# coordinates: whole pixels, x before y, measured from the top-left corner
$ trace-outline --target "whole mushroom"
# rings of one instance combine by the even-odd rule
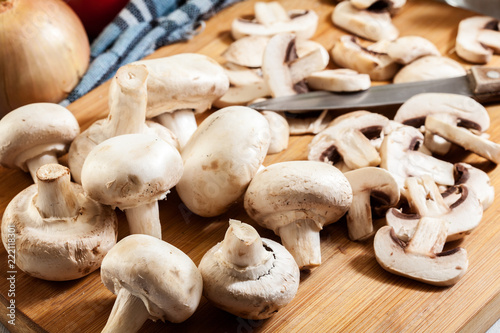
[[[203,278],[203,294],[214,305],[226,311],[243,318],[255,320],[269,318],[293,299],[298,289],[300,278],[300,271],[291,254],[280,244],[269,239],[261,238],[253,227],[237,220],[230,220],[224,240],[213,247],[204,255],[199,265],[199,269]]]
[[[201,297],[203,285],[201,274],[191,259],[179,249],[163,241],[148,235],[141,235],[137,234],[127,236],[118,242],[108,253],[102,262],[101,273],[101,278],[104,285],[117,296],[116,300],[105,327],[101,332],[137,332],[148,318],[155,321],[159,319],[163,321],[167,320],[173,323],[179,323],[184,321],[192,315],[198,307]]]
[[[249,216],[262,226],[272,230],[280,237],[285,247],[292,254],[300,269],[308,269],[321,264],[320,231],[324,226],[337,221],[347,212],[353,199],[351,187],[346,177],[335,167],[326,163],[314,161],[289,161],[270,165],[259,172],[252,180],[245,194],[244,201],[244,207]]]
[[[5,249],[12,244],[11,236],[15,234],[15,243],[16,265],[27,274],[42,279],[56,281],[73,280],[84,276],[99,268],[102,260],[108,251],[115,245],[118,231],[116,214],[110,207],[98,203],[86,195],[80,185],[70,181],[69,169],[59,164],[45,164],[36,171],[37,182],[16,195],[8,205],[2,219],[2,239]]]
[[[149,134],[125,134],[108,139],[96,146],[88,155],[82,169],[82,185],[88,195],[95,200],[102,203],[125,211],[131,233],[142,233],[162,238],[158,201],[164,199],[171,188],[175,186],[181,177],[183,170],[182,160],[179,152],[172,146],[157,136]]]

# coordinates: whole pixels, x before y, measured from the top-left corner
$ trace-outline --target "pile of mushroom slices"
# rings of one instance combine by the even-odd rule
[[[461,152],[458,147],[476,154],[496,164],[500,163],[500,145],[489,140],[485,131],[489,128],[490,120],[486,109],[471,98],[462,95],[438,93],[427,93],[413,96],[399,108],[393,121],[384,116],[366,111],[355,111],[339,117],[331,122],[330,126],[315,136],[309,145],[308,160],[326,162],[343,171],[351,186],[353,198],[346,215],[349,237],[355,241],[366,240],[374,235],[375,256],[380,265],[390,272],[435,285],[445,286],[454,284],[464,275],[468,265],[467,252],[460,248],[442,252],[445,242],[464,238],[480,223],[484,210],[491,206],[494,198],[494,189],[486,172],[466,163],[450,163],[445,160],[449,154]],[[380,222],[387,225],[376,230]]]
[[[313,90],[348,91],[356,91],[369,89],[371,82],[369,76],[352,70],[344,69],[331,70],[326,68],[330,59],[328,51],[320,44],[310,39],[316,31],[318,20],[317,14],[312,10],[292,10],[288,12],[277,2],[255,2],[255,17],[251,19],[237,19],[233,21],[231,33],[235,41],[231,43],[222,55],[226,61],[223,65],[230,82],[230,88],[221,98],[214,102],[214,106],[221,107],[236,105],[247,105],[262,98],[286,96]],[[319,117],[289,117],[290,115],[279,113],[282,117],[286,117],[289,126],[288,133],[293,134],[318,133],[331,119],[326,111]],[[272,127],[272,132],[283,138],[280,144],[271,147],[270,153],[274,153],[286,148],[285,138],[288,134],[281,124],[279,128]]]

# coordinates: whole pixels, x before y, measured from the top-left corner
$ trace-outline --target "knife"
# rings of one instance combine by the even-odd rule
[[[470,10],[477,13],[493,17],[500,20],[500,4],[495,0],[439,0],[440,2],[444,2],[451,6],[465,9]]]
[[[381,107],[392,107],[401,105],[411,97],[417,94],[431,92],[452,93],[470,96],[482,104],[496,102],[500,102],[500,67],[472,66],[465,76],[407,83],[389,84],[372,87],[365,91],[344,93],[339,93],[324,91],[318,91],[283,97],[272,98],[258,103],[251,104],[250,107],[260,111],[266,110],[279,111],[287,111],[293,113],[299,113],[322,110],[333,110],[344,111],[366,109]]]

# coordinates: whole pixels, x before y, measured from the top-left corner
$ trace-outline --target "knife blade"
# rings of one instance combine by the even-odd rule
[[[465,9],[484,15],[496,18],[496,19],[500,19],[500,5],[498,1],[486,0],[438,0],[444,2],[451,6]]]
[[[273,98],[249,105],[250,107],[260,111],[266,110],[281,111],[286,111],[294,113],[299,113],[322,110],[336,110],[343,111],[367,109],[384,106],[399,106],[411,97],[417,94],[431,92],[452,93],[470,96],[481,103],[486,103],[500,101],[500,68],[473,66],[466,75],[457,77],[424,81],[374,86],[365,91],[345,93],[339,93],[324,91],[318,91],[282,97]]]

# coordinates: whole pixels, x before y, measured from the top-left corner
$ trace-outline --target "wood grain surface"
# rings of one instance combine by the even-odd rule
[[[468,251],[470,265],[465,277],[452,287],[435,287],[390,274],[381,268],[375,260],[372,241],[353,242],[348,239],[344,220],[324,228],[321,233],[322,265],[301,275],[301,282],[297,296],[291,303],[270,319],[261,321],[245,320],[216,309],[203,298],[198,309],[192,317],[182,324],[174,324],[148,321],[140,332],[429,332],[483,332],[500,317],[500,224],[498,220],[500,201],[500,173],[497,166],[474,155],[462,152],[452,157],[452,161],[464,160],[488,172],[497,193],[494,204],[485,213],[480,226],[464,239],[447,245],[451,247],[462,246]],[[80,280],[65,282],[49,282],[33,278],[18,270],[15,282],[16,326],[8,324],[7,312],[9,283],[7,279],[7,255],[3,247],[0,251],[0,300],[3,306],[0,312],[0,321],[12,332],[98,332],[103,328],[116,297],[101,284],[99,270]],[[246,215],[241,202],[236,203],[226,214],[212,218],[202,218],[190,213],[180,200],[174,190],[160,206],[164,240],[185,251],[197,265],[206,251],[222,239],[231,217],[253,224],[262,236],[278,240],[273,233],[258,226]],[[419,35],[427,38],[437,45],[443,55],[459,61],[466,67],[471,66],[459,59],[453,51],[459,20],[474,15],[467,11],[449,7],[437,2],[426,0],[412,0],[392,19],[402,35]],[[222,62],[221,54],[232,41],[229,33],[231,22],[236,17],[253,13],[253,1],[247,0],[226,9],[207,21],[205,29],[189,41],[161,48],[148,58],[153,58],[188,52],[204,54]],[[344,32],[334,27],[330,18],[335,4],[330,0],[309,1],[285,0],[281,3],[287,9],[314,9],[320,16],[319,27],[313,39],[321,43],[329,50]],[[107,96],[109,84],[105,83],[68,107],[78,119],[83,130],[94,121],[107,116]],[[14,196],[32,183],[30,176],[21,172],[2,168],[0,172],[0,214]],[[266,157],[265,166],[281,161],[306,159],[306,151],[312,135],[292,137],[288,149],[282,153]],[[493,141],[500,142],[500,105],[487,107],[492,121],[488,131]],[[124,214],[118,211],[120,222],[119,238],[126,236],[128,232]],[[489,65],[500,66],[500,56],[495,56]],[[207,115],[201,115],[197,121],[201,121]]]

